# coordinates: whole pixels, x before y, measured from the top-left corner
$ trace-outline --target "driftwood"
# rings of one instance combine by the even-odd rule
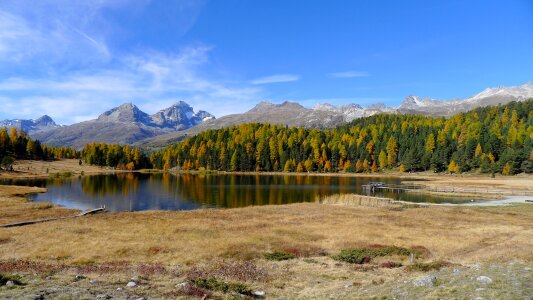
[[[102,208],[98,208],[79,213],[78,215],[63,217],[55,218],[51,218],[35,220],[18,222],[5,224],[0,224],[0,228],[16,227],[46,222],[51,221],[67,219],[80,217],[105,211],[105,207],[100,207]]]

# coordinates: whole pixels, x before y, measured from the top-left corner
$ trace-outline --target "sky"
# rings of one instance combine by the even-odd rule
[[[46,113],[63,125],[96,118],[101,112],[130,101],[147,113],[154,113],[182,99],[196,110],[205,110],[219,117],[227,114],[245,112],[261,101],[280,103],[286,100],[298,102],[309,108],[318,103],[367,105],[380,102],[389,105],[399,105],[407,95],[415,95],[437,99],[464,98],[475,94],[488,87],[519,85],[533,80],[533,0],[488,1],[474,0],[420,1],[232,0],[0,0],[0,119],[37,118]]]

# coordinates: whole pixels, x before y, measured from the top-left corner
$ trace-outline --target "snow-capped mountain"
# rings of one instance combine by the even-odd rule
[[[35,132],[32,137],[46,144],[57,146],[71,146],[77,148],[83,147],[85,143],[99,142],[123,144],[131,144],[143,139],[163,134],[187,129],[203,122],[215,118],[210,113],[203,111],[194,112],[193,107],[182,101],[178,101],[173,105],[154,114],[150,115],[142,111],[135,105],[131,103],[127,103],[111,109],[103,113],[96,119],[54,129],[46,131]]]
[[[195,113],[192,107],[183,101],[179,101],[170,107],[162,110],[150,116],[153,123],[163,127],[173,128],[179,130],[189,128],[207,120],[214,119],[215,117],[209,113],[205,111],[199,111]]]
[[[435,116],[450,116],[457,113],[467,111],[478,107],[482,107],[491,105],[504,104],[513,101],[522,101],[533,97],[533,84],[529,82],[519,86],[488,88],[481,92],[468,98],[464,99],[438,100],[427,98],[422,98],[415,96],[407,96],[404,101],[397,109],[397,113],[414,113]]]
[[[53,119],[47,115],[43,115],[43,116],[35,120],[31,119],[27,120],[21,119],[10,120],[6,120],[0,121],[0,127],[21,129],[27,133],[32,134],[40,131],[44,131],[51,130],[62,126],[55,123]]]

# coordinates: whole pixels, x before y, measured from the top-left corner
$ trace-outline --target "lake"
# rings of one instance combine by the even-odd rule
[[[204,208],[231,208],[255,205],[275,205],[299,202],[312,202],[330,195],[351,193],[368,194],[361,186],[373,181],[380,181],[389,184],[401,184],[401,179],[390,177],[366,177],[267,175],[210,175],[155,173],[118,173],[114,174],[84,176],[64,179],[2,180],[1,184],[13,184],[44,187],[48,188],[48,192],[29,196],[35,202],[51,202],[68,208],[87,209],[104,206],[111,211],[172,210],[188,210]],[[377,192],[372,195],[413,202],[454,203],[468,202],[466,199],[398,192]]]

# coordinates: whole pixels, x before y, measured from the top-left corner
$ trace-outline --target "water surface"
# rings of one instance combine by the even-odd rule
[[[69,208],[84,209],[95,208],[103,206],[112,211],[169,210],[187,210],[203,208],[231,208],[255,205],[275,205],[302,202],[312,202],[330,195],[351,193],[368,194],[362,186],[372,181],[378,181],[390,184],[401,184],[401,179],[390,177],[372,177],[315,176],[269,175],[211,175],[158,173],[154,174],[138,173],[119,173],[115,174],[85,176],[67,179],[2,180],[1,184],[15,184],[44,187],[48,188],[48,192],[29,196],[35,202],[51,202]],[[412,193],[378,191],[372,195],[413,202],[460,203],[470,200]]]

